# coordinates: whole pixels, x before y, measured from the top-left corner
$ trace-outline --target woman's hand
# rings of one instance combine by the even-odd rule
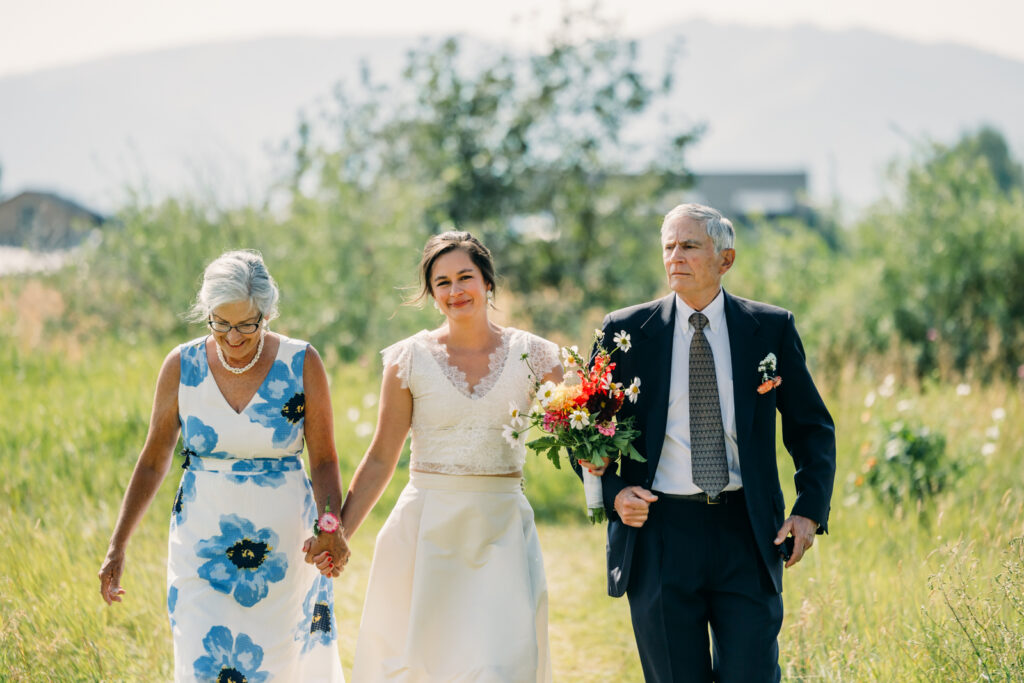
[[[114,602],[122,602],[121,596],[127,591],[120,587],[120,582],[125,560],[124,553],[111,550],[108,553],[98,574],[100,582],[100,594],[108,606]]]
[[[603,462],[602,466],[597,466],[588,460],[580,460],[579,463],[583,468],[587,469],[589,473],[595,476],[602,476],[605,472],[610,462],[610,458],[606,456],[602,456]]]
[[[307,538],[303,545],[306,562],[312,564],[325,576],[332,578],[339,576],[348,562],[350,555],[350,551],[342,529],[342,527],[332,533],[324,533]]]

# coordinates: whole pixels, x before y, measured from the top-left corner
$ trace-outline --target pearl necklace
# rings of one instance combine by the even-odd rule
[[[236,375],[242,374],[251,369],[260,359],[263,348],[266,335],[264,331],[261,335],[256,353],[252,360],[246,365],[242,367],[234,367],[228,364],[226,360],[220,345],[215,342],[218,359],[223,367],[228,371]]]

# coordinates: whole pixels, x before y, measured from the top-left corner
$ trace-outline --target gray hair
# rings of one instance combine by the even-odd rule
[[[222,305],[246,301],[250,303],[262,314],[266,322],[278,317],[277,303],[279,298],[279,289],[267,269],[259,252],[252,250],[239,250],[226,252],[209,264],[204,271],[202,284],[187,317],[194,322],[206,321],[214,309]]]
[[[719,254],[725,249],[734,249],[735,231],[730,220],[726,218],[717,210],[709,206],[693,203],[679,204],[666,214],[661,227],[662,232],[672,223],[682,218],[690,218],[702,225],[713,242],[715,253]]]

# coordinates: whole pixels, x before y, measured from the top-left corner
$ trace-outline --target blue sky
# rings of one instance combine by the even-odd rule
[[[566,1],[515,0],[501,3],[485,0],[378,0],[363,2],[349,0],[187,0],[0,0],[0,76],[77,63],[99,57],[181,45],[274,35],[407,34],[465,32],[518,44],[540,43],[557,25],[558,10]],[[638,34],[682,20],[701,18],[725,22],[778,26],[806,23],[825,28],[866,28],[922,42],[956,42],[1024,61],[1024,42],[1019,35],[1024,23],[1024,0],[889,0],[676,0],[604,0],[601,4],[626,34]],[[573,7],[590,6],[592,2],[568,1]]]

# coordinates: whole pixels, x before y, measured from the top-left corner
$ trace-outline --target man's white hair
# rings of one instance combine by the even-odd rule
[[[714,208],[704,205],[693,203],[685,203],[676,206],[666,214],[661,227],[662,235],[667,226],[684,217],[692,219],[702,225],[713,242],[715,253],[719,254],[725,249],[734,249],[735,231],[732,223]]]

